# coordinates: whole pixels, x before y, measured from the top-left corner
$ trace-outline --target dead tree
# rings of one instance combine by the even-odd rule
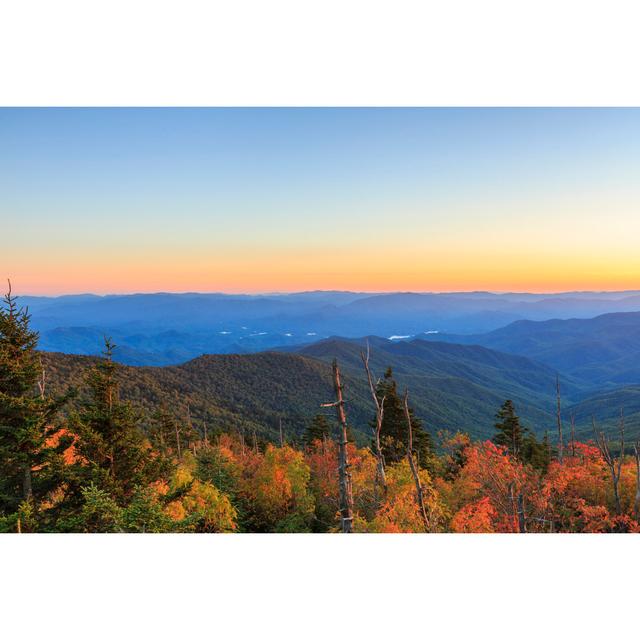
[[[279,437],[280,445],[281,449],[284,445],[284,442],[282,424],[282,419],[280,416],[279,421]]]
[[[416,500],[420,515],[424,525],[425,532],[428,532],[430,527],[429,519],[427,515],[424,500],[423,490],[418,472],[413,455],[413,450],[412,446],[413,442],[412,426],[408,403],[408,390],[406,390],[404,396],[404,412],[408,430],[407,447],[407,458],[414,480],[416,488]]]
[[[526,524],[526,519],[524,507],[524,497],[522,493],[519,493],[517,498],[518,514],[518,519],[519,533],[527,533]]]
[[[381,450],[380,437],[383,422],[385,395],[379,400],[369,366],[370,352],[368,340],[366,353],[361,351],[361,356],[367,376],[370,391],[376,412],[376,421],[374,431],[374,452],[376,459],[376,469],[375,488],[379,482],[383,486],[383,491],[386,492],[386,478],[383,455]],[[373,490],[376,495],[378,490]]]
[[[338,439],[339,449],[339,475],[340,505],[342,533],[351,533],[353,524],[353,507],[352,484],[347,451],[348,434],[346,416],[344,408],[343,391],[340,375],[340,371],[336,359],[334,359],[332,367],[333,374],[334,390],[336,397],[336,401],[332,403],[324,403],[322,407],[335,406],[340,430]]]
[[[557,402],[556,415],[557,419],[558,441],[558,459],[561,464],[563,461],[564,448],[563,441],[563,434],[561,412],[561,401],[559,380],[559,376],[557,373],[556,380],[556,398]]]
[[[46,371],[43,365],[41,359],[40,361],[41,375],[38,381],[38,388],[40,393],[40,397],[43,401],[45,399],[46,385]]]
[[[636,491],[634,503],[634,516],[639,523],[640,521],[640,441],[636,441],[634,444],[634,454],[636,465]]]
[[[615,505],[617,515],[621,515],[622,511],[619,490],[619,484],[624,454],[625,439],[624,426],[624,414],[622,410],[619,428],[620,432],[620,451],[617,459],[611,454],[609,439],[602,430],[597,430],[595,424],[595,420],[592,419],[594,433],[596,438],[596,444],[603,458],[609,469],[611,475],[614,495]]]
[[[241,428],[240,433],[241,454],[241,455],[244,459],[245,456],[245,439],[244,424]]]
[[[175,433],[177,450],[177,454],[179,459],[181,458],[181,450],[180,435],[180,431],[179,427],[178,420],[174,420]]]
[[[575,457],[575,446],[576,442],[575,437],[575,415],[572,411],[570,418],[571,434],[570,447],[571,445],[571,453],[572,457]]]

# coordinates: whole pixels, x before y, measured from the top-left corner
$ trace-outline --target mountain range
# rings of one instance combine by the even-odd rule
[[[350,421],[358,436],[365,439],[372,414],[360,356],[368,341],[376,377],[391,367],[401,390],[408,387],[413,407],[430,431],[463,429],[479,439],[491,435],[496,411],[507,397],[513,400],[525,424],[538,433],[555,434],[555,382],[559,375],[564,421],[574,418],[579,436],[590,437],[592,417],[609,429],[614,429],[623,408],[629,433],[640,434],[640,311],[610,312],[614,309],[634,309],[640,299],[638,292],[553,294],[495,294],[479,292],[449,294],[312,292],[269,296],[232,296],[220,294],[146,294],[127,296],[64,296],[57,298],[22,298],[20,302],[29,306],[34,326],[41,332],[40,347],[45,353],[54,388],[77,383],[84,369],[100,351],[104,334],[110,335],[118,345],[115,358],[123,364],[123,394],[148,408],[175,397],[183,412],[188,404],[194,419],[233,428],[242,426],[272,437],[280,418],[290,434],[299,434],[325,401],[333,399],[329,363],[337,357],[345,376]],[[549,314],[594,314],[603,309],[609,312],[592,317],[546,318]]]
[[[575,292],[554,294],[467,292],[439,293],[400,293],[378,294],[332,291],[315,291],[289,294],[241,295],[187,293],[179,294],[166,293],[96,296],[91,294],[54,297],[23,296],[19,301],[31,310],[33,326],[41,333],[40,345],[42,349],[78,354],[98,354],[105,334],[111,336],[120,347],[117,356],[120,362],[137,365],[159,365],[178,364],[206,353],[249,353],[304,344],[336,335],[352,338],[371,335],[397,339],[436,336],[443,334],[484,334],[520,320],[542,321],[552,319],[588,318],[605,313],[640,311],[640,292]]]

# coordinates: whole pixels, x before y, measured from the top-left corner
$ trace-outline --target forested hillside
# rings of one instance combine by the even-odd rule
[[[443,334],[436,336],[438,340],[457,344],[478,345],[508,353],[521,355],[556,369],[566,378],[563,385],[565,402],[563,406],[563,415],[566,420],[574,420],[580,434],[590,434],[592,417],[609,429],[615,430],[620,409],[624,409],[630,435],[640,435],[640,405],[637,398],[637,387],[640,382],[640,313],[616,313],[603,315],[588,319],[550,320],[542,322],[519,321],[492,332],[468,336]]]
[[[319,342],[296,351],[235,355],[206,355],[179,366],[155,367],[119,367],[122,396],[147,409],[166,403],[173,405],[182,416],[189,409],[192,419],[200,426],[206,421],[211,428],[227,430],[242,427],[274,439],[280,423],[289,437],[298,438],[325,401],[331,396],[330,363],[336,357],[344,370],[345,394],[349,409],[349,419],[355,438],[362,443],[368,436],[371,411],[361,357],[368,341],[371,348],[371,366],[379,378],[390,366],[400,386],[412,389],[414,410],[433,436],[441,429],[464,430],[477,439],[491,436],[496,409],[508,396],[515,401],[526,424],[539,435],[554,428],[555,370],[524,358],[496,352],[482,347],[427,343],[419,340],[397,343],[372,337],[367,340],[333,339]],[[79,383],[83,374],[96,360],[91,357],[41,353],[52,390],[61,392]],[[571,382],[562,379],[563,388],[568,394],[576,390]]]
[[[330,399],[333,393],[330,375],[330,366],[323,362],[295,354],[272,352],[268,353],[237,355],[212,355],[202,356],[183,365],[162,367],[136,367],[121,365],[117,368],[122,398],[151,413],[163,404],[170,406],[175,414],[183,418],[189,413],[194,424],[202,431],[205,421],[210,429],[230,431],[244,428],[249,435],[255,430],[260,437],[276,439],[281,419],[287,437],[298,440],[316,413],[321,412],[320,405]],[[62,393],[73,387],[81,387],[83,378],[98,359],[92,357],[61,354],[40,353],[52,393]],[[368,405],[364,380],[345,379],[349,389],[350,415],[354,430],[363,438],[368,431],[367,423],[371,417]]]

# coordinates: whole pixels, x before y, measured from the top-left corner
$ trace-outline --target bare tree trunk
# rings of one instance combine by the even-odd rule
[[[634,445],[634,454],[636,465],[636,490],[634,504],[634,516],[639,523],[640,521],[640,441],[636,441]]]
[[[280,447],[282,448],[284,445],[283,433],[282,424],[282,419],[280,416],[279,421],[279,435]]]
[[[351,533],[353,524],[353,506],[352,485],[347,452],[347,424],[343,396],[342,392],[343,388],[341,383],[340,372],[336,359],[334,359],[332,368],[333,372],[334,389],[336,397],[336,402],[322,405],[323,406],[335,406],[340,429],[338,441],[339,447],[339,478],[340,500],[341,522],[343,533]]]
[[[176,420],[174,424],[175,428],[176,443],[177,451],[178,458],[181,458],[181,453],[180,434],[178,425],[178,421]]]
[[[519,533],[527,533],[526,524],[526,519],[524,507],[524,497],[522,493],[520,493],[517,498],[518,510],[518,519]]]
[[[557,373],[556,380],[556,388],[557,404],[556,415],[557,419],[558,439],[558,459],[561,464],[563,461],[564,450],[563,437],[563,433],[561,413],[561,401],[559,380],[559,376]]]
[[[408,430],[407,451],[407,456],[409,464],[414,480],[416,488],[416,499],[419,512],[425,528],[425,532],[428,532],[430,527],[429,520],[425,508],[423,491],[419,475],[413,455],[412,442],[412,429],[411,418],[408,405],[408,390],[406,390],[404,396],[404,412]]]
[[[207,423],[205,419],[203,423],[204,435],[204,444],[207,449],[209,447],[208,434]]]
[[[621,435],[620,446],[620,452],[617,459],[611,454],[608,437],[601,431],[596,430],[595,421],[593,421],[593,427],[596,439],[596,443],[601,454],[610,471],[612,481],[615,505],[616,515],[622,515],[622,510],[619,489],[619,483],[624,455],[625,441],[625,434],[624,413],[621,409],[621,414],[619,430]]]
[[[575,442],[576,444],[575,437],[575,414],[571,413],[570,421],[571,425],[571,453],[572,457],[575,457]]]
[[[40,360],[41,373],[41,377],[38,381],[38,386],[40,394],[41,399],[43,400],[45,399],[46,385],[46,372]]]
[[[384,463],[384,459],[381,448],[380,439],[380,435],[383,422],[385,397],[383,396],[381,400],[378,399],[369,366],[370,352],[368,340],[366,354],[361,351],[361,356],[367,376],[370,391],[376,412],[376,423],[374,433],[374,443],[376,462],[376,474],[374,490],[377,499],[377,486],[378,482],[382,485],[383,490],[386,494],[386,477]]]
[[[189,438],[187,441],[186,446],[187,450],[188,450],[190,443],[190,439],[192,435],[193,433],[194,435],[194,429],[190,410],[190,406],[188,403],[186,407],[187,419],[188,431],[187,431]]]

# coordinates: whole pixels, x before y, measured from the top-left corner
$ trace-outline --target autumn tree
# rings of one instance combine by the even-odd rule
[[[416,501],[416,487],[414,475],[406,456],[403,460],[387,468],[387,491],[381,504],[372,520],[368,522],[360,518],[356,520],[356,531],[388,533],[425,533],[425,520]],[[418,469],[419,476],[428,526],[427,530],[431,532],[441,531],[446,511],[426,469]]]
[[[625,437],[625,430],[624,413],[621,411],[619,428],[620,432],[620,450],[618,456],[615,456],[611,449],[609,437],[601,430],[596,429],[594,420],[593,427],[597,446],[609,470],[611,478],[614,496],[616,513],[619,517],[622,513],[622,509],[620,495],[620,480],[622,467],[624,459]]]
[[[166,490],[165,499],[167,503],[165,513],[174,520],[176,528],[181,531],[207,532],[214,533],[228,533],[236,531],[238,527],[237,521],[238,517],[236,509],[227,495],[210,482],[197,479],[198,461],[190,452],[186,452],[173,474]]]
[[[516,532],[520,530],[520,501],[529,510],[535,479],[529,467],[525,467],[517,458],[508,454],[505,448],[489,441],[482,443],[469,445],[465,450],[466,463],[453,482],[448,496],[450,508],[454,515],[452,522],[452,530],[462,532],[473,531]]]
[[[243,480],[242,494],[250,525],[254,531],[262,531],[297,532],[310,531],[314,510],[314,500],[309,490],[310,470],[302,452],[298,451],[287,445],[278,447],[268,444],[264,453],[250,475]]]

